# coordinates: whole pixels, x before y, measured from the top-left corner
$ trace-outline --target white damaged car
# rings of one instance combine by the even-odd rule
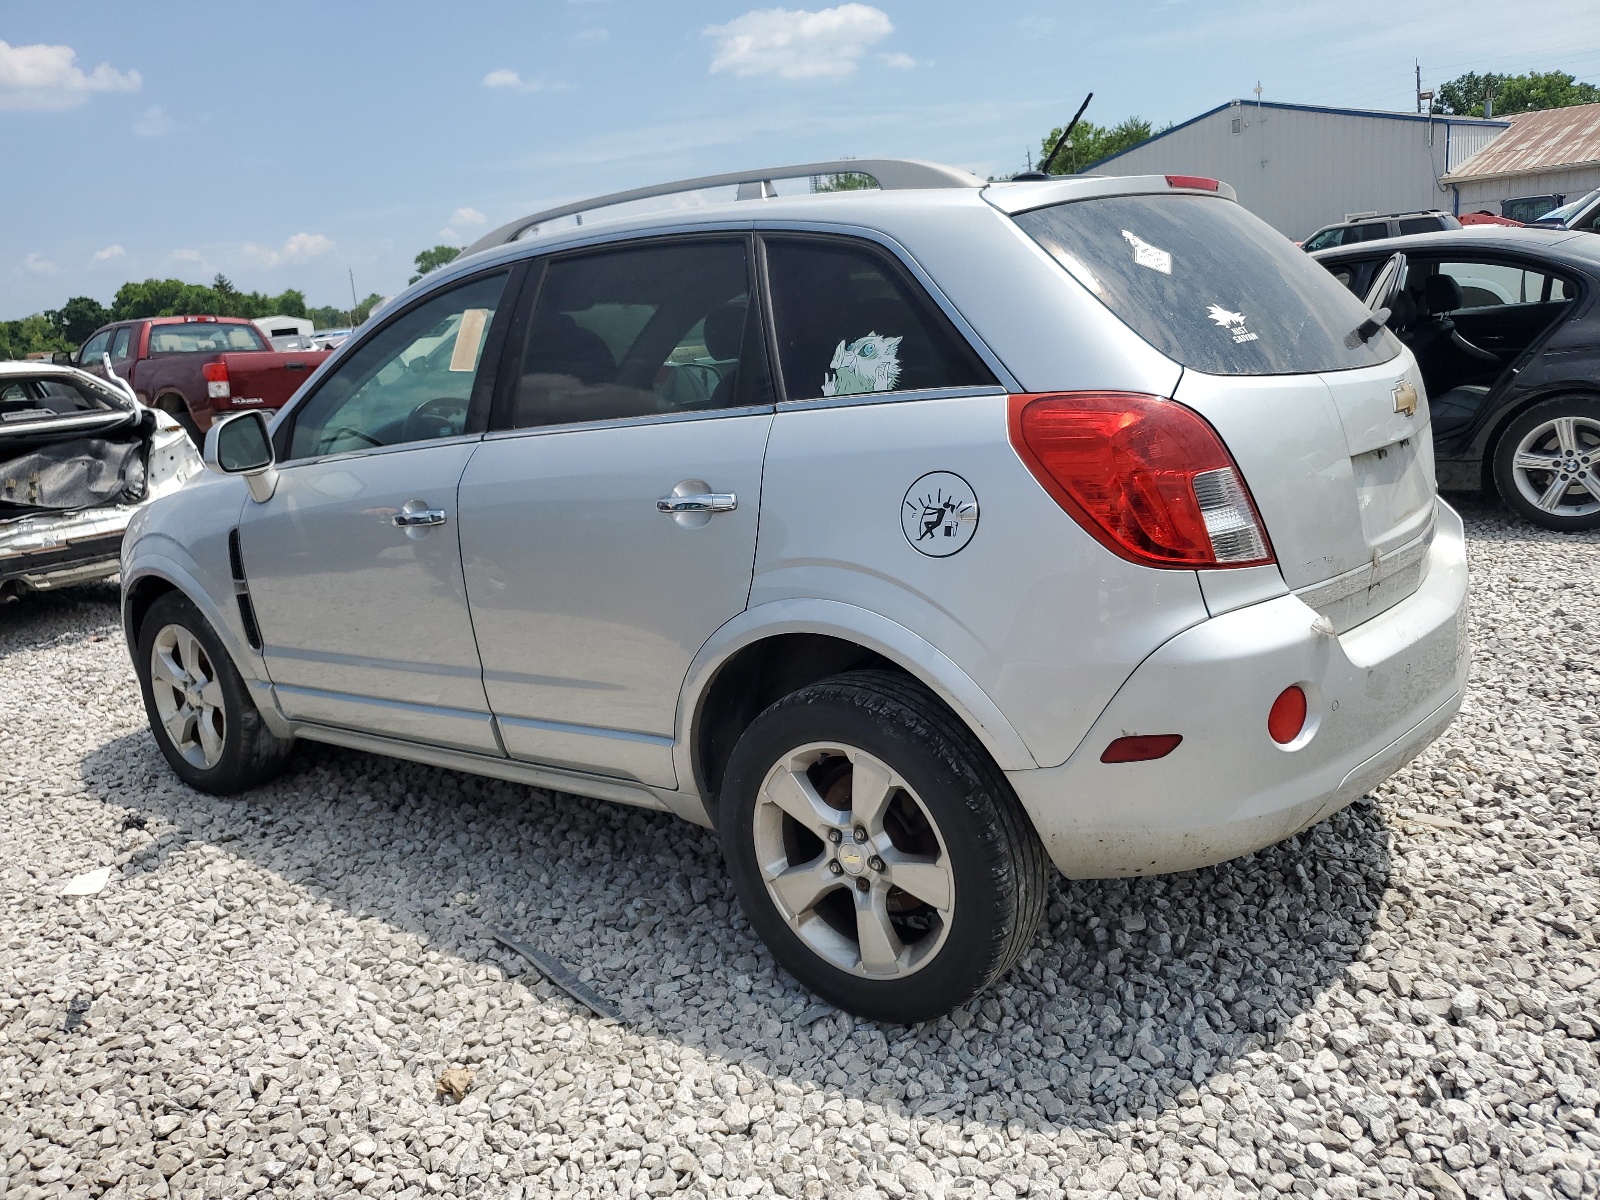
[[[140,404],[123,390],[74,367],[30,362],[0,362],[0,599],[14,598],[26,589],[45,590],[89,582],[117,574],[124,531],[137,508],[172,492],[204,469],[199,454],[171,416]]]
[[[672,812],[716,829],[745,913],[782,966],[836,1005],[879,1020],[927,1019],[987,988],[1031,943],[1053,867],[1074,878],[1191,870],[1267,846],[1333,814],[1419,753],[1454,717],[1467,676],[1467,569],[1461,520],[1435,496],[1428,402],[1412,355],[1335,279],[1207,178],[1075,178],[991,185],[936,163],[854,160],[700,179],[566,206],[513,221],[397,298],[331,356],[274,419],[251,412],[212,427],[204,479],[138,514],[124,548],[124,620],[154,737],[175,771],[196,788],[225,794],[264,782],[300,737]],[[643,214],[609,205],[723,187],[722,202]],[[873,177],[879,189],[820,191],[813,179],[843,172]]]

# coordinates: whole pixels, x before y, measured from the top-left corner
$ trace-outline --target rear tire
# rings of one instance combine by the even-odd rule
[[[204,443],[204,435],[199,429],[182,398],[177,396],[169,395],[158,399],[155,406],[174,418],[184,430],[197,448],[202,448]]]
[[[168,592],[153,603],[140,626],[135,664],[152,733],[168,764],[188,785],[209,794],[228,795],[261,785],[280,773],[286,763],[294,741],[277,737],[266,726],[231,656],[193,602],[179,592]]]
[[[1497,491],[1511,511],[1544,528],[1565,532],[1576,532],[1600,527],[1600,398],[1578,394],[1555,397],[1535,404],[1510,422],[1495,445],[1492,468]]]
[[[917,682],[891,671],[854,671],[803,688],[770,706],[745,729],[730,758],[719,803],[720,839],[743,910],[778,962],[806,986],[841,1009],[874,1020],[906,1024],[934,1018],[983,991],[1009,969],[1032,941],[1046,901],[1049,873],[1043,849],[1003,774],[966,727]]]

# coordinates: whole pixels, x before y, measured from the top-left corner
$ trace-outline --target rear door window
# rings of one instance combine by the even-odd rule
[[[757,305],[751,304],[752,280],[747,242],[741,239],[639,245],[562,257],[548,264],[523,336],[519,375],[506,417],[495,421],[496,428],[522,428],[766,405],[773,401]]]
[[[1441,219],[1436,217],[1403,218],[1399,222],[1399,234],[1404,235],[1441,231],[1445,226]]]
[[[882,252],[865,244],[838,239],[768,237],[765,242],[777,345],[787,400],[864,394],[997,385],[992,373],[922,289]]]
[[[1395,358],[1401,346],[1386,330],[1364,342],[1351,335],[1369,316],[1364,306],[1324,267],[1237,203],[1220,198],[1180,194],[1103,197],[1066,203],[1019,214],[1015,220],[1073,276],[1143,338],[1180,364],[1217,375],[1260,375],[1334,371],[1375,365]]]
[[[1486,262],[1445,262],[1437,264],[1437,273],[1454,278],[1462,291],[1462,303],[1458,311],[1566,300],[1575,297],[1564,279],[1514,265]]]

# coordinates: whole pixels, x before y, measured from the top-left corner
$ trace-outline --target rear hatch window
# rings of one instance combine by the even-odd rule
[[[1385,330],[1363,343],[1352,333],[1370,314],[1319,264],[1239,204],[1224,199],[1184,194],[1108,196],[1069,202],[1016,215],[1018,224],[1130,327],[1164,354],[1186,367],[1218,375],[1271,375],[1337,371],[1377,365],[1397,357],[1400,343]]]

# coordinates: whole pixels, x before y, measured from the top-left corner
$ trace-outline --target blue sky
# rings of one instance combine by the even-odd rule
[[[0,318],[15,318],[84,293],[107,303],[121,281],[156,276],[206,282],[220,270],[244,289],[302,288],[312,304],[348,302],[350,269],[360,295],[403,287],[416,251],[441,241],[468,242],[488,227],[549,204],[668,179],[769,164],[851,155],[932,158],[986,174],[1020,168],[1025,150],[1095,91],[1088,117],[1106,125],[1134,112],[1162,125],[1249,93],[1259,79],[1266,100],[1411,110],[1413,57],[1421,58],[1426,87],[1467,70],[1561,69],[1600,80],[1600,11],[1591,0],[1540,0],[1538,20],[1508,21],[1503,0],[1452,0],[1447,13],[1367,0],[1170,0],[1147,4],[898,1],[770,9],[735,0],[405,3],[117,4],[6,4],[0,19],[0,142],[6,166],[0,224]]]

